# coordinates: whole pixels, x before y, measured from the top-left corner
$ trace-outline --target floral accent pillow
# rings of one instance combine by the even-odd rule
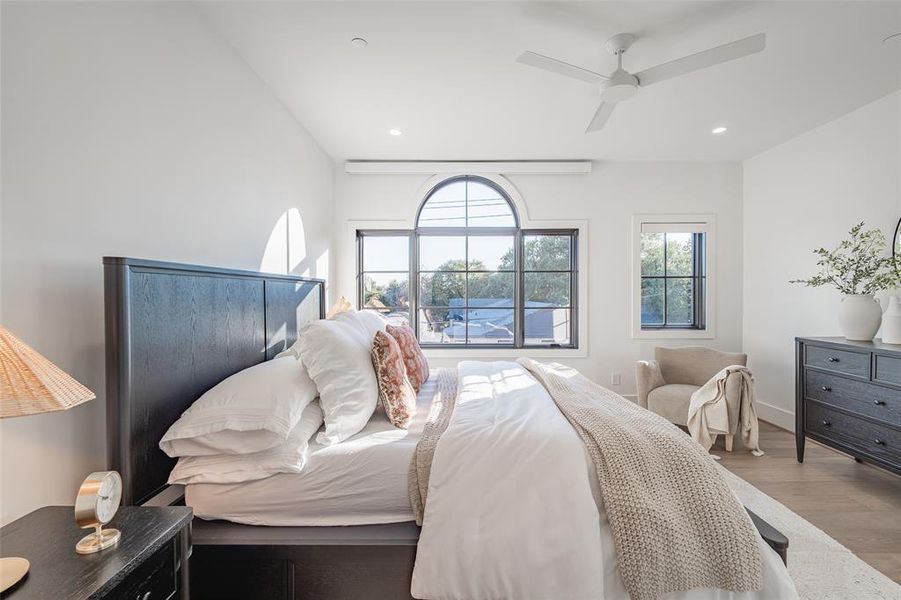
[[[397,427],[407,429],[413,417],[416,407],[416,392],[408,379],[400,347],[392,336],[382,331],[378,331],[374,336],[370,352],[378,386],[380,400],[391,423]]]
[[[405,325],[394,326],[389,324],[385,330],[396,340],[402,353],[407,375],[414,390],[418,393],[421,387],[429,378],[429,365],[415,336],[413,329]]]

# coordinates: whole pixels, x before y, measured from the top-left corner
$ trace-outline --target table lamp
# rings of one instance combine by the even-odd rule
[[[0,324],[0,419],[67,409],[95,398],[95,394],[75,380],[47,359],[18,339]],[[28,571],[30,564],[26,559],[18,557],[0,558],[0,592],[4,591],[19,581]]]

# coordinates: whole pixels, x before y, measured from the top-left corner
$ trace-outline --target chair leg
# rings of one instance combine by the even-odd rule
[[[725,437],[725,450],[728,452],[732,452],[733,448],[733,434],[726,434]]]

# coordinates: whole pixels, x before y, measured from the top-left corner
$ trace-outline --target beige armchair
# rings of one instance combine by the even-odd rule
[[[636,375],[639,405],[660,415],[677,425],[686,426],[691,395],[725,367],[733,365],[747,366],[747,355],[740,353],[728,353],[702,347],[690,347],[672,348],[656,347],[654,360],[637,362]],[[737,431],[739,411],[738,407],[740,376],[732,373],[726,381],[727,409],[731,432]],[[733,437],[732,433],[725,436],[726,450],[731,452]]]

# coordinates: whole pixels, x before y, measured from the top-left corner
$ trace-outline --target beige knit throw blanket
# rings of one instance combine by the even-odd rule
[[[733,365],[722,369],[703,386],[692,394],[689,405],[687,424],[691,436],[707,451],[711,448],[718,434],[739,434],[745,447],[755,456],[761,456],[765,453],[759,448],[759,428],[755,402],[753,376],[748,368],[740,365]],[[727,382],[731,376],[738,379],[737,397],[732,398],[727,395]],[[738,431],[730,431],[729,404],[738,411]]]
[[[408,491],[417,525],[422,525],[429,480],[433,457],[440,437],[447,427],[454,410],[456,401],[458,376],[456,369],[441,368],[437,375],[437,390],[431,404],[430,412],[410,463],[408,474]]]
[[[697,588],[717,588],[730,591],[753,591],[762,588],[762,566],[757,534],[749,517],[729,488],[710,455],[697,443],[663,418],[590,381],[575,370],[555,363],[545,364],[522,357],[518,362],[543,384],[561,411],[581,436],[595,465],[606,512],[613,534],[622,578],[631,600],[653,599],[669,593]]]

